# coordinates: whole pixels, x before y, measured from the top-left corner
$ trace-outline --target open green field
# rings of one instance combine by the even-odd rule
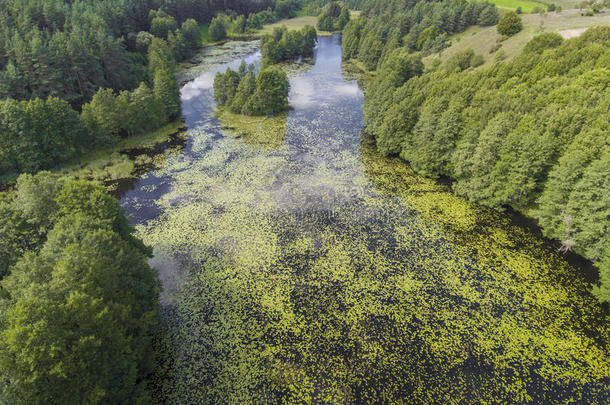
[[[299,30],[307,25],[316,26],[317,20],[317,16],[299,16],[294,18],[281,20],[275,23],[266,25],[258,32],[261,34],[268,34],[272,32],[274,28],[278,27],[285,26],[290,30]],[[361,11],[351,10],[350,11],[351,18],[357,18],[359,15]],[[332,32],[322,31],[318,31],[318,35],[324,36],[333,34]]]
[[[268,34],[272,32],[274,28],[278,27],[285,26],[290,30],[298,30],[308,25],[316,27],[317,17],[311,16],[300,16],[294,18],[281,20],[275,23],[266,25],[258,32],[264,34]],[[322,31],[318,31],[318,35],[330,35],[331,32]]]
[[[539,0],[487,0],[494,4],[498,7],[502,9],[516,10],[519,6],[524,13],[529,13],[536,7],[541,7],[545,9],[549,4],[553,3],[565,9],[573,8],[577,7],[578,1],[576,0],[545,0],[547,1]]]
[[[514,10],[520,7],[524,13],[529,13],[536,7],[542,7],[546,9],[547,4],[542,2],[523,0],[491,0],[490,2],[497,5],[497,7],[507,9]]]
[[[536,14],[525,14],[521,16],[524,27],[521,32],[499,43],[500,37],[495,26],[485,27],[473,26],[463,32],[450,37],[451,46],[438,53],[427,56],[423,61],[427,64],[437,57],[444,61],[457,53],[470,48],[477,54],[483,55],[485,62],[483,66],[488,66],[494,63],[497,54],[502,52],[507,61],[520,53],[524,47],[534,36],[544,32],[557,32],[567,37],[567,30],[581,29],[599,25],[610,25],[610,12],[606,11],[590,17],[582,16],[579,10],[565,10],[559,13],[551,12],[544,16]],[[492,51],[496,44],[500,45],[499,49]]]

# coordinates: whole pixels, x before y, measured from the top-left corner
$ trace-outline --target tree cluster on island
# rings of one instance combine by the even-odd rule
[[[261,38],[262,70],[256,75],[254,65],[247,66],[243,61],[237,72],[229,68],[223,73],[217,73],[214,82],[214,97],[220,107],[225,108],[234,113],[253,116],[274,115],[286,110],[288,106],[289,81],[286,75],[281,68],[274,65],[282,61],[305,57],[312,55],[317,36],[316,29],[309,25],[300,30],[288,30],[285,26],[274,28],[273,33],[269,35],[265,35]]]
[[[247,66],[244,61],[237,72],[229,68],[223,73],[217,73],[214,82],[214,97],[218,105],[234,113],[256,116],[271,115],[279,114],[288,108],[288,99],[289,83],[285,72],[277,66],[269,66],[256,74],[254,65]]]

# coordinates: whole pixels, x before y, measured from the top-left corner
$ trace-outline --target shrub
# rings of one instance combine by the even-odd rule
[[[511,11],[503,15],[500,19],[497,28],[498,32],[503,35],[511,36],[521,31],[523,27],[521,19],[516,13]]]
[[[474,56],[471,61],[471,67],[475,68],[476,67],[483,65],[485,63],[485,59],[484,58],[481,54],[478,54]]]
[[[546,49],[554,48],[558,46],[563,42],[563,38],[559,34],[555,33],[545,33],[535,37],[527,43],[524,49],[524,52],[528,52],[541,53]]]

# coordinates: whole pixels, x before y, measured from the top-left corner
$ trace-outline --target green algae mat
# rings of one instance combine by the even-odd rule
[[[346,80],[342,74],[340,37],[320,37],[313,67],[291,77],[290,110],[282,134],[274,133],[272,142],[264,137],[237,137],[216,119],[211,87],[215,72],[237,67],[242,57],[253,63],[261,56],[242,44],[249,53],[231,52],[230,64],[209,64],[181,89],[188,138],[182,155],[169,157],[163,167],[141,178],[121,199],[144,241],[154,247],[154,264],[164,285],[164,321],[168,328],[168,361],[157,401],[171,404],[328,403],[482,404],[487,403],[576,403],[601,404],[610,402],[609,316],[590,293],[590,286],[584,276],[535,233],[513,224],[509,216],[484,209],[450,193],[449,188],[418,176],[398,160],[380,157],[362,129],[362,93],[356,82]]]

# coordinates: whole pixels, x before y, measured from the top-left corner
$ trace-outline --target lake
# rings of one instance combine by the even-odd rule
[[[163,284],[164,322],[168,329],[167,347],[171,357],[157,393],[170,403],[505,403],[610,402],[609,326],[582,270],[574,267],[534,230],[516,224],[513,217],[481,207],[451,193],[450,187],[417,175],[401,159],[380,157],[372,140],[363,133],[362,114],[363,93],[356,80],[342,70],[340,36],[319,37],[312,65],[302,63],[292,72],[286,130],[274,140],[232,136],[215,117],[212,83],[216,72],[237,67],[242,59],[255,64],[260,58],[253,45],[244,44],[224,62],[193,67],[181,91],[183,115],[189,132],[182,154],[169,157],[162,168],[142,176],[120,200],[143,240],[155,249],[152,262]]]

